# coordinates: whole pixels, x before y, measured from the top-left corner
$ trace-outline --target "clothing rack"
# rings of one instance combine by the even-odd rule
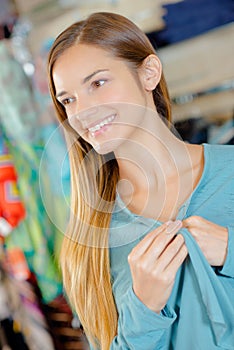
[[[234,24],[230,23],[188,40],[173,44],[158,50],[158,54],[162,62],[165,76],[168,84],[169,92],[173,102],[172,107],[174,122],[188,118],[209,117],[216,115],[222,115],[226,118],[231,118],[234,110],[234,47],[233,43],[234,31]]]

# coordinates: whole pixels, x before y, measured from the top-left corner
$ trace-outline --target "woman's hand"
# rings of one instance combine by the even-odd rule
[[[133,281],[133,290],[137,297],[150,309],[158,313],[164,308],[171,293],[174,284],[176,273],[187,255],[187,250],[185,245],[183,236],[179,234],[175,237],[176,234],[182,226],[181,220],[164,224],[144,237],[144,238],[131,252],[128,257],[130,267]]]
[[[211,266],[223,266],[226,258],[227,253],[228,239],[228,232],[227,228],[218,225],[198,216],[191,216],[183,221],[183,227],[187,228],[188,230],[195,239],[207,260]]]

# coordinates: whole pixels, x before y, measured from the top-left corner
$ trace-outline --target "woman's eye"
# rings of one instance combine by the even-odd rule
[[[62,105],[66,106],[73,102],[74,100],[74,98],[66,98],[61,101]]]
[[[96,80],[98,81],[95,81],[91,84],[96,88],[102,86],[105,82],[105,80]]]

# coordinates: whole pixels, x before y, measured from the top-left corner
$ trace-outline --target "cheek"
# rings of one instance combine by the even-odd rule
[[[83,130],[79,121],[78,118],[77,118],[74,116],[70,117],[68,117],[68,121],[70,126],[71,126],[82,138],[84,134],[84,130]]]
[[[75,103],[70,103],[72,104],[68,104],[65,109],[66,114],[68,119],[71,120],[69,119],[73,118],[74,114],[75,116],[77,112],[77,107]]]
[[[142,91],[140,90],[135,81],[133,82],[131,78],[129,80],[129,78],[124,80],[122,80],[126,82],[126,84],[120,84],[113,86],[111,89],[107,88],[103,94],[103,100],[111,102],[130,103],[142,104],[144,102],[143,97]]]
[[[127,97],[124,90],[120,87],[117,88],[107,89],[104,91],[103,92],[102,96],[101,101],[99,99],[99,102],[103,102],[103,103],[108,102],[106,103],[119,102],[124,102],[128,101],[126,99]]]

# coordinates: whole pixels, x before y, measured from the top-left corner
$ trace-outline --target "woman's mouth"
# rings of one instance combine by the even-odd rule
[[[109,125],[111,124],[116,117],[116,115],[114,114],[104,119],[99,123],[98,123],[93,126],[88,128],[89,131],[92,137],[98,136],[100,134],[107,130]]]

